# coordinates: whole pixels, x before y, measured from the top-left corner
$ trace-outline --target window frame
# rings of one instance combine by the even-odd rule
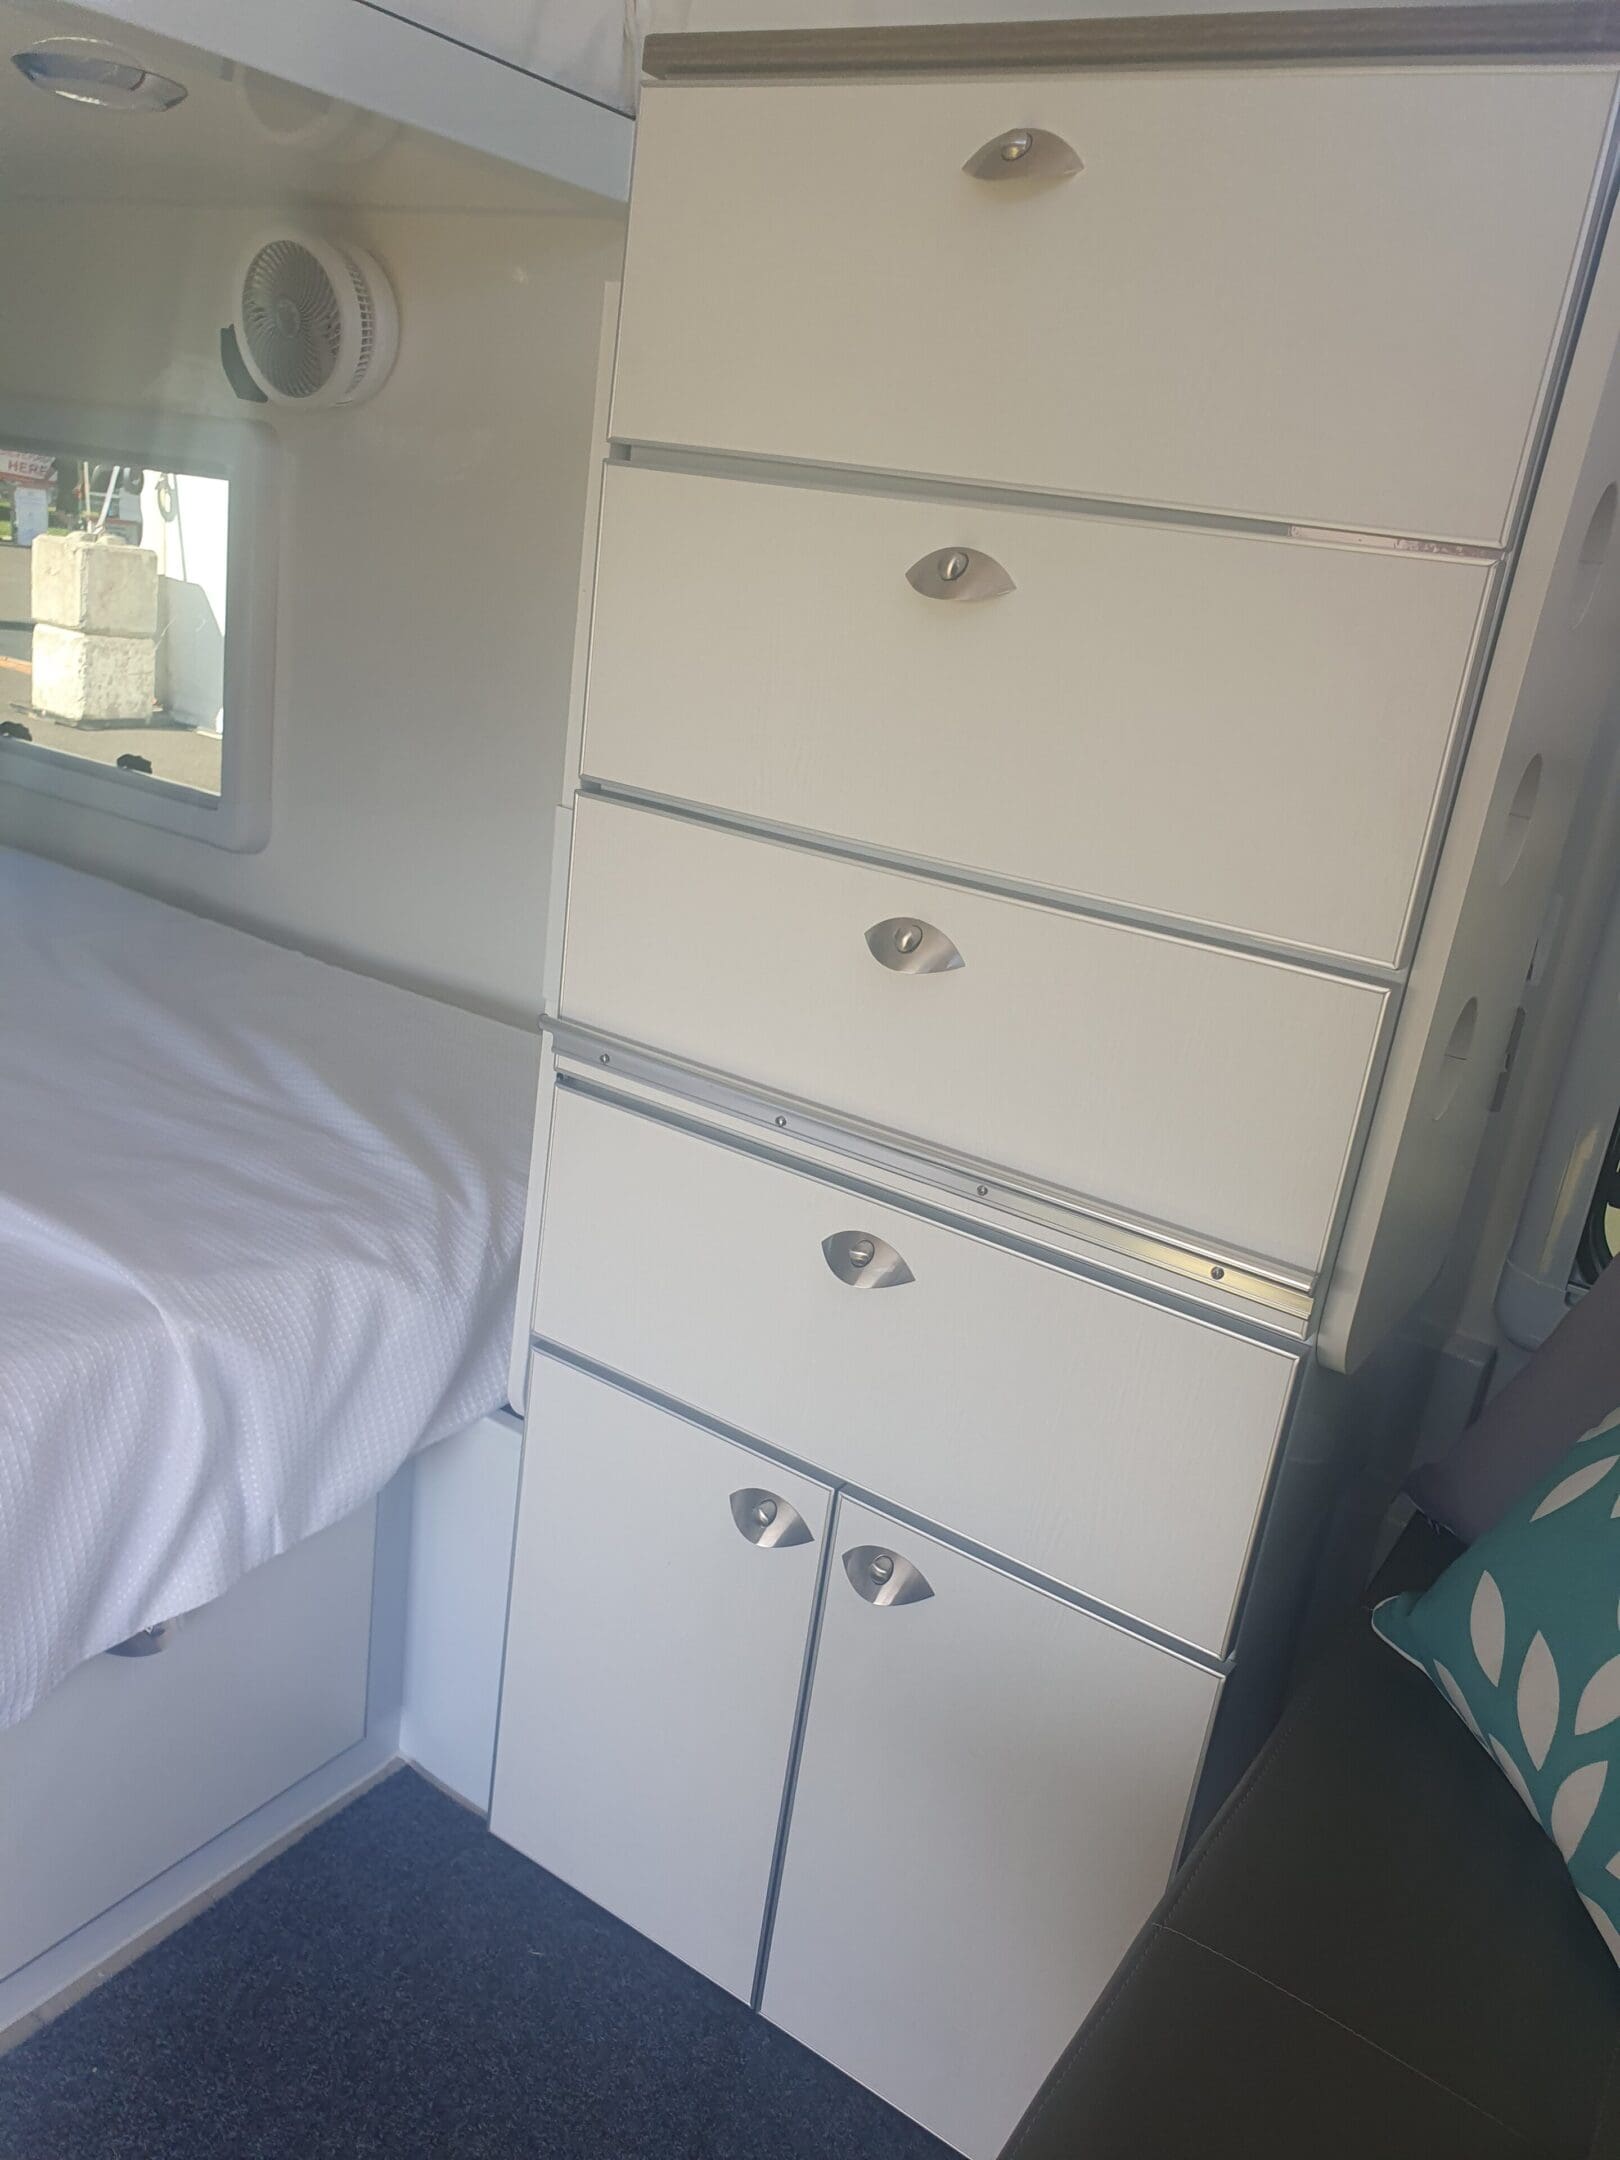
[[[9,396],[0,398],[0,438],[7,446],[105,462],[139,460],[147,469],[172,470],[225,479],[229,485],[220,791],[217,797],[157,776],[105,767],[43,745],[0,736],[0,781],[237,852],[255,852],[267,845],[271,830],[277,539],[277,476],[274,438],[264,426],[246,418],[203,418],[149,410],[78,406]]]

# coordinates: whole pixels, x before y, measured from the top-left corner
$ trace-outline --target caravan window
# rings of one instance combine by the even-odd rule
[[[0,781],[15,781],[235,848],[260,846],[268,834],[269,647],[262,591],[270,543],[261,533],[263,454],[243,430],[220,424],[58,419],[42,428],[37,415],[0,409]]]
[[[146,468],[137,457],[36,451],[0,446],[0,723],[10,738],[38,742],[61,755],[126,773],[142,772],[215,798],[220,792],[227,595],[229,483],[223,476]]]

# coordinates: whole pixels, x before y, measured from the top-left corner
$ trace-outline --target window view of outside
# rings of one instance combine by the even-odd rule
[[[0,447],[0,734],[106,767],[155,776],[212,795],[220,791],[229,489],[225,480],[144,467],[138,462]]]

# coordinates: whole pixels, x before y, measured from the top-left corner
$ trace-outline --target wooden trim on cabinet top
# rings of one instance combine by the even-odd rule
[[[1366,7],[989,23],[651,34],[645,42],[644,73],[665,82],[747,78],[844,77],[971,72],[1279,64],[1588,60],[1620,59],[1620,0],[1487,0],[1487,4]]]

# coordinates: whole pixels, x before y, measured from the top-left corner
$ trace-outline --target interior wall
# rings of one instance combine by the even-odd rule
[[[559,791],[603,285],[618,273],[623,228],[618,218],[467,212],[345,211],[328,222],[375,253],[396,284],[403,322],[398,366],[376,399],[344,412],[266,415],[278,443],[280,526],[272,834],[261,854],[238,854],[0,784],[0,842],[25,846],[318,953],[507,1017],[532,1019],[539,1006],[552,822]],[[34,204],[0,214],[0,274],[10,297],[0,355],[0,394],[237,417],[244,411],[222,383],[217,350],[237,268],[271,223],[264,212],[175,206]]]

